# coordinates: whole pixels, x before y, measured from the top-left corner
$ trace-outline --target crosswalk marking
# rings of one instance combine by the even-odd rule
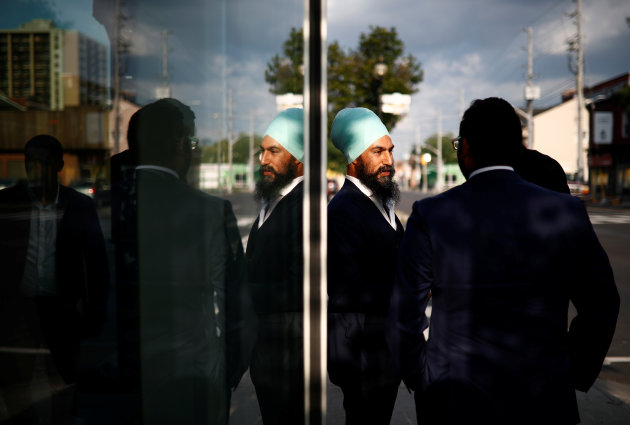
[[[611,214],[593,213],[589,215],[592,224],[630,224],[630,214]]]
[[[630,357],[626,356],[608,356],[610,357],[606,357],[604,361],[604,365],[611,365],[614,363],[630,363]]]

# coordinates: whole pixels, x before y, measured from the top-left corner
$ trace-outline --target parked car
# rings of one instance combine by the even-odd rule
[[[1,190],[8,187],[14,186],[17,182],[16,180],[10,179],[0,179],[0,190]]]
[[[70,187],[88,196],[93,199],[97,207],[102,207],[110,204],[110,187],[108,183],[104,181],[95,182],[91,180],[76,180],[71,182]]]
[[[96,185],[93,181],[87,180],[76,180],[71,182],[70,187],[81,193],[93,198],[96,191]]]
[[[573,181],[568,181],[568,184],[571,194],[585,201],[589,198],[590,192],[589,185],[583,182]]]
[[[328,179],[327,182],[327,190],[328,200],[329,200],[337,193],[339,189],[339,185],[337,181],[334,179]]]

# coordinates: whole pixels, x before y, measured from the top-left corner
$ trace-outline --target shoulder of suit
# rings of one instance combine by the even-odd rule
[[[10,201],[18,197],[23,194],[26,195],[26,186],[19,184],[14,186],[8,187],[0,190],[0,200],[5,201]]]
[[[83,194],[70,187],[59,185],[59,202],[79,202],[92,205],[93,203],[92,199],[87,195]]]

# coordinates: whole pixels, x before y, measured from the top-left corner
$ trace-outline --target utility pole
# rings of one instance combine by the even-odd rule
[[[578,181],[581,182],[585,180],[583,158],[583,145],[582,124],[584,104],[583,83],[583,59],[582,36],[582,0],[577,0],[577,11],[576,15],[577,25],[577,74],[576,78],[578,107],[577,115],[578,155],[577,163],[578,173]]]
[[[232,170],[233,162],[233,133],[232,135],[233,129],[232,104],[232,91],[233,90],[229,89],[228,94],[228,165],[228,177],[227,192],[228,194],[232,193],[233,185],[233,168]]]
[[[442,192],[444,180],[443,175],[442,152],[442,112],[440,107],[437,113],[437,138],[436,142],[437,154],[437,162],[436,166],[437,170],[437,175],[435,188],[438,193]]]
[[[458,113],[459,115],[458,119],[461,121],[462,118],[465,111],[465,99],[464,101],[465,95],[465,89],[461,88],[460,90],[459,88],[459,105],[458,109],[459,109]]]
[[[528,33],[528,64],[527,83],[527,87],[529,88],[533,87],[533,31],[532,27],[528,27],[527,31]],[[528,120],[527,118],[528,132],[527,141],[529,149],[533,149],[534,143],[533,120],[533,96],[526,96],[527,104],[527,112]]]
[[[121,33],[121,23],[120,0],[116,0],[115,9],[115,30],[114,53],[114,131],[114,154],[120,153],[120,74]]]
[[[221,187],[221,150],[222,128],[222,115],[219,113],[213,115],[217,120],[218,125],[218,129],[217,156],[217,188],[220,189]]]
[[[170,87],[169,86],[168,63],[168,39],[169,31],[164,29],[163,33],[163,49],[162,72],[163,86],[159,93],[159,97],[164,98],[171,97]]]
[[[577,30],[577,34],[575,38],[569,41],[569,50],[576,52],[576,59],[574,64],[569,64],[571,70],[576,76],[577,118],[577,181],[581,182],[585,180],[583,142],[582,126],[584,105],[583,80],[583,65],[584,61],[582,43],[582,0],[576,0],[577,8],[574,16],[576,20]]]
[[[527,121],[527,147],[533,150],[534,144],[534,132],[533,109],[533,101],[540,98],[540,86],[536,86],[532,83],[535,76],[533,70],[533,32],[532,27],[527,27],[528,39],[528,60],[527,83],[524,92],[524,97],[527,102],[527,114],[520,114],[525,117]]]
[[[162,71],[163,83],[165,87],[168,87],[168,30],[164,30],[163,33],[163,69]]]
[[[422,193],[426,193],[428,191],[427,172],[427,166],[426,162],[422,153],[422,148],[423,144],[421,140],[421,130],[420,125],[417,125],[415,129],[415,143],[413,151],[414,153],[417,152],[417,162],[420,168],[420,176],[422,188]],[[414,180],[414,188],[417,186]]]
[[[254,112],[252,109],[250,112],[250,126],[249,149],[249,164],[248,183],[248,187],[252,192],[255,188],[254,175],[255,162],[254,153]]]

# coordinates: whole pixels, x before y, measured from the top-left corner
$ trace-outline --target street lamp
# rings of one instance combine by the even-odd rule
[[[432,161],[431,160],[431,154],[427,153],[424,153],[421,157],[421,163],[423,176],[422,177],[422,193],[427,193],[428,189],[428,181],[427,164]]]
[[[379,118],[382,118],[382,102],[381,97],[383,77],[387,73],[388,67],[383,61],[383,56],[380,56],[378,62],[374,65],[373,72],[377,80],[377,94],[378,110],[378,114]]]

